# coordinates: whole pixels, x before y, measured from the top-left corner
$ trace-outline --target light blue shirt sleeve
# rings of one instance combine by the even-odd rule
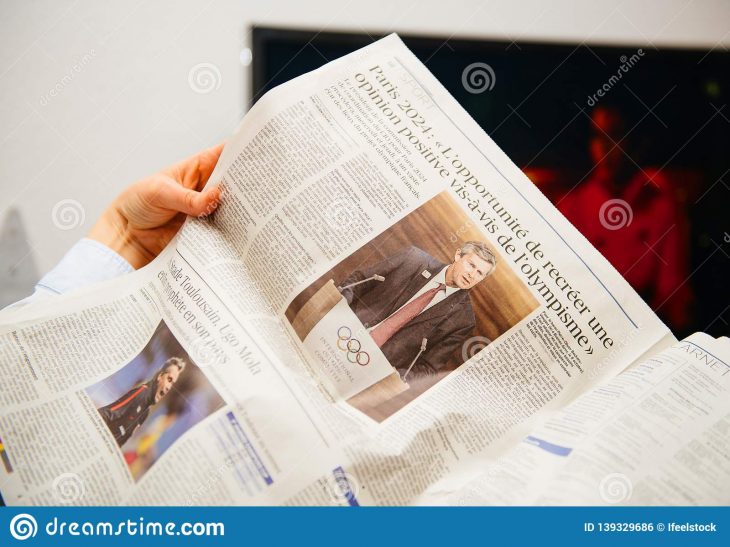
[[[34,294],[6,308],[18,308],[51,296],[64,293],[96,283],[117,277],[135,270],[126,260],[106,246],[92,239],[84,238],[75,244],[65,255],[57,265],[36,284]]]

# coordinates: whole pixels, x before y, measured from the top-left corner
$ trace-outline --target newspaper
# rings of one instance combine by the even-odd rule
[[[566,221],[400,41],[392,35],[268,92],[247,114],[224,150],[209,183],[221,186],[222,202],[213,215],[188,219],[175,239],[151,264],[127,276],[0,315],[0,491],[7,504],[348,505],[586,503],[727,503],[730,481],[728,453],[730,343],[699,334],[679,343],[615,270]]]

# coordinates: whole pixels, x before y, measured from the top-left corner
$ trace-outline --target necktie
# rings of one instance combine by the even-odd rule
[[[383,344],[411,320],[422,312],[435,297],[438,293],[446,288],[445,284],[439,282],[438,286],[428,290],[402,307],[397,311],[387,318],[371,331],[371,335],[378,347],[382,347]]]

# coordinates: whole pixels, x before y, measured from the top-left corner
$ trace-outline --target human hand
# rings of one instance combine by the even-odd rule
[[[210,214],[217,207],[221,191],[217,188],[204,188],[218,160],[224,145],[219,144],[140,181],[125,189],[104,212],[87,236],[104,244],[126,259],[136,269],[147,264],[159,254],[179,230],[187,215],[199,216]]]

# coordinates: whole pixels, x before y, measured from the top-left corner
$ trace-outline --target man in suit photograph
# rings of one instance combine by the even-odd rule
[[[452,263],[446,264],[414,246],[410,246],[365,269],[353,271],[340,285],[341,293],[388,360],[402,375],[410,369],[409,374],[429,374],[437,372],[447,364],[451,355],[470,335],[476,323],[469,291],[491,274],[497,265],[495,255],[484,242],[469,241],[456,251]]]

